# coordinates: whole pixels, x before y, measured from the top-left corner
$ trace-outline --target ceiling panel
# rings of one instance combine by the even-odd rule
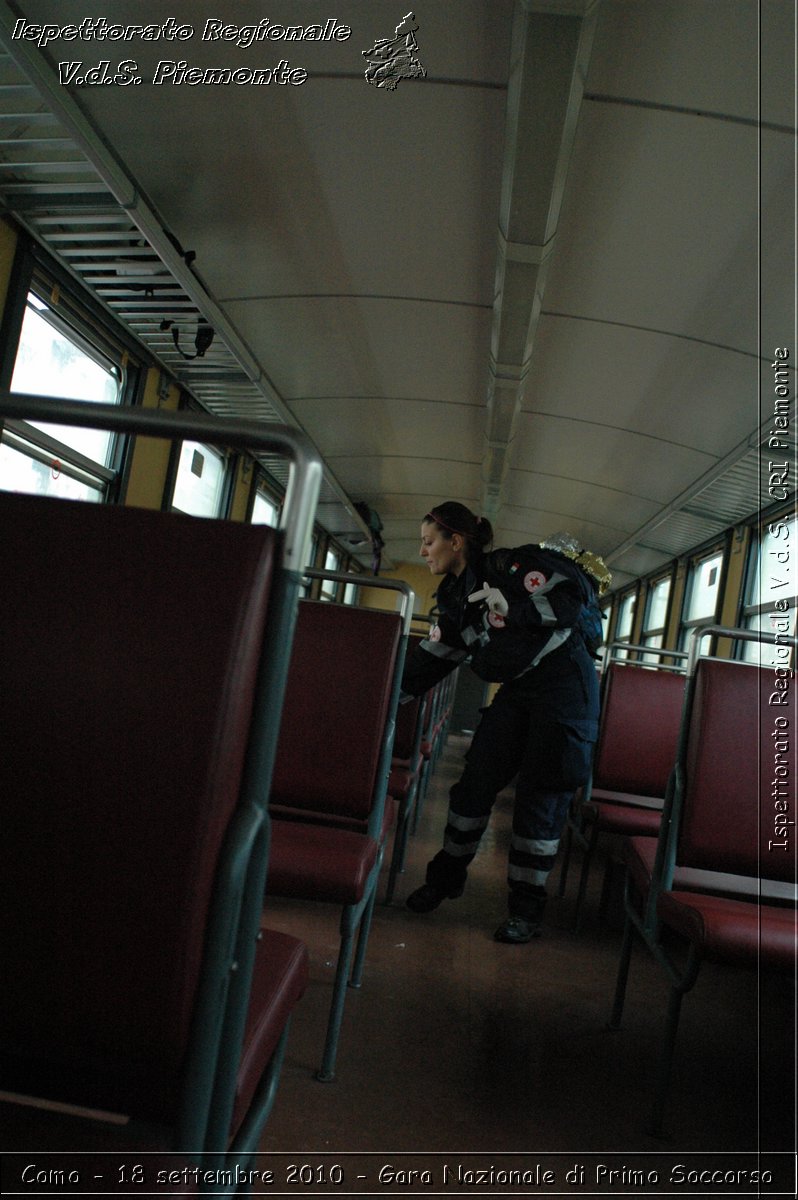
[[[575,421],[629,430],[722,457],[748,433],[755,419],[759,376],[759,361],[751,355],[653,331],[546,313],[541,317],[535,356],[524,386],[523,411],[554,414]],[[673,413],[679,411],[679,422],[674,424]]]
[[[525,540],[535,541],[551,531],[552,521],[559,528],[568,523],[576,521],[600,531],[604,546],[613,544],[630,534],[661,508],[657,501],[623,492],[605,483],[591,483],[572,475],[555,475],[542,471],[519,468],[509,471],[506,492],[507,498],[500,511],[498,526],[525,536]],[[547,528],[540,527],[543,520]]]
[[[420,304],[402,299],[357,297],[287,299],[226,304],[225,308],[245,339],[269,365],[269,375],[281,394],[288,400],[330,396],[383,396],[413,399],[435,399],[445,402],[480,402],[484,395],[489,337],[490,310],[459,305]]]
[[[399,494],[414,498],[423,498],[424,502],[415,509],[420,516],[429,509],[430,480],[435,481],[440,486],[435,500],[456,499],[468,503],[467,497],[478,497],[480,492],[480,467],[479,463],[455,462],[432,454],[423,458],[376,456],[370,459],[336,459],[339,476],[347,479],[352,493],[371,502],[384,494]]]
[[[141,91],[136,119],[161,130],[156,153],[131,120],[130,97],[88,98],[90,112],[102,108],[102,129],[121,149],[135,174],[180,240],[197,252],[197,267],[220,300],[282,295],[347,294],[401,295],[462,303],[491,303],[495,248],[492,236],[499,185],[499,161],[487,151],[502,138],[505,92],[494,87],[438,87],[436,98],[410,91],[388,109],[375,88],[376,103],[364,104],[362,78],[312,79],[302,88],[254,98],[247,88],[225,93],[223,105],[212,88]]]
[[[758,41],[758,5],[745,0],[657,0],[620,0],[602,6],[587,83],[588,92],[657,104],[718,113],[750,120],[757,119],[758,88],[756,74],[751,71],[751,51]]]
[[[327,458],[369,456],[375,454],[393,455],[399,452],[411,457],[425,457],[444,448],[454,460],[475,462],[481,460],[484,431],[484,410],[480,405],[448,404],[384,397],[344,398],[333,397],[292,402],[289,407],[303,427],[317,430],[319,447]]]
[[[560,478],[587,481],[600,485],[610,479],[614,488],[629,495],[662,504],[667,502],[715,460],[712,455],[674,444],[665,446],[659,439],[643,434],[613,429],[583,421],[576,428],[574,422],[565,418],[523,413],[519,422],[513,449],[513,464],[526,470],[549,472],[555,464]]]
[[[548,281],[544,308],[698,339],[752,353],[757,352],[757,252],[758,156],[756,131],[749,126],[627,106],[598,104],[584,101],[555,255]]]
[[[616,582],[691,548],[687,540],[755,512],[761,501],[756,446],[773,397],[768,365],[775,347],[794,342],[794,3],[780,0],[438,0],[417,11],[419,51],[428,75],[389,92],[365,84],[363,50],[392,32],[403,14],[386,0],[343,0],[336,11],[353,33],[342,42],[204,43],[199,32],[212,14],[195,0],[174,0],[168,14],[196,31],[185,43],[136,43],[143,84],[130,88],[62,87],[51,69],[58,60],[107,56],[107,44],[52,43],[48,65],[32,44],[4,40],[17,62],[0,62],[0,199],[125,321],[164,366],[213,411],[244,412],[300,423],[327,456],[328,520],[337,527],[355,499],[365,499],[384,517],[390,558],[417,557],[417,519],[446,496],[494,513],[500,541],[526,540],[569,526],[615,561]],[[152,86],[155,63],[172,58],[201,66],[263,66],[282,56],[310,71],[301,88]],[[212,363],[184,363],[157,331],[162,303],[217,327]],[[7,35],[17,16],[63,25],[87,16],[79,0],[0,0]],[[161,280],[148,306],[130,287],[132,265],[108,256],[110,219]],[[270,22],[326,22],[332,14],[322,0],[271,0]],[[220,18],[241,25],[266,19],[258,0],[220,0]],[[141,0],[111,0],[104,16],[123,25],[142,21]],[[172,238],[197,254],[192,266],[173,250]],[[42,93],[18,90],[25,69]],[[93,225],[80,225],[89,202]]]

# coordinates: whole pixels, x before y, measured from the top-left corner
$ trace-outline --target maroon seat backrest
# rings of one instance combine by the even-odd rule
[[[271,795],[273,804],[366,820],[374,804],[377,769],[382,748],[402,621],[397,613],[305,600],[300,602],[290,664]]]
[[[600,732],[594,760],[593,787],[646,796],[663,797],[674,762],[681,718],[685,683],[683,675],[614,662],[609,665],[603,693]]]
[[[238,798],[257,664],[268,604],[277,535],[268,529],[127,508],[0,494],[0,827],[0,933],[4,983],[0,1020],[0,1087],[15,1091],[32,1084],[30,1063],[39,1062],[39,1089],[102,1108],[169,1121],[193,1010],[208,908],[220,846]]]
[[[794,680],[789,681],[789,691],[777,690],[775,670],[725,660],[698,660],[685,763],[686,786],[679,829],[676,865],[791,881],[795,871],[795,828],[785,823],[796,818],[791,806],[794,790],[792,775],[796,713]]]

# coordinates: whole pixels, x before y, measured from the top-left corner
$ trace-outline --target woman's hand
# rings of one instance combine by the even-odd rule
[[[506,618],[509,608],[508,603],[502,592],[497,588],[489,586],[487,582],[484,582],[482,590],[473,593],[468,596],[468,601],[473,603],[484,600],[489,611]]]

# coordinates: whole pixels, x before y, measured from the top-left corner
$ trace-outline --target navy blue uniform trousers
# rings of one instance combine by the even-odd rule
[[[452,787],[443,848],[427,866],[427,881],[450,892],[465,882],[468,866],[475,856],[497,795],[517,777],[508,876],[510,914],[519,916],[534,915],[558,849],[560,837],[575,790],[587,780],[597,731],[599,698],[596,668],[580,639],[571,639],[519,678],[502,686],[482,717],[466,756],[466,767],[460,780]]]

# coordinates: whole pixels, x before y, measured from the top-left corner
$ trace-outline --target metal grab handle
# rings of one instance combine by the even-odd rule
[[[607,667],[613,661],[626,661],[619,658],[615,651],[623,650],[641,652],[661,658],[688,659],[688,652],[660,647],[637,644],[617,640],[610,643],[606,646],[607,653],[606,660]],[[638,657],[636,660],[629,660],[631,665],[641,665],[654,667],[658,670],[662,670],[680,673],[684,673],[686,667],[681,664],[672,665],[663,663],[646,663]]]
[[[688,677],[694,675],[697,662],[700,656],[700,644],[704,637],[715,635],[735,640],[764,642],[769,644],[798,645],[798,637],[791,635],[784,635],[756,630],[723,626],[714,624],[709,624],[705,626],[699,626],[692,630],[688,654],[687,673]]]
[[[415,600],[415,594],[410,586],[401,580],[385,579],[373,576],[367,576],[350,573],[329,571],[322,569],[307,568],[303,572],[304,577],[311,579],[323,579],[350,584],[361,587],[381,588],[398,592],[400,596],[399,605],[399,612],[402,619],[402,634],[408,634],[413,615],[412,611]]]
[[[34,395],[23,395],[0,388],[0,423],[5,418],[42,421],[73,426],[105,429],[114,432],[182,440],[189,438],[216,444],[222,443],[239,450],[277,452],[290,460],[290,472],[278,528],[284,532],[283,566],[288,570],[299,572],[305,567],[322,478],[322,463],[309,438],[302,432],[281,424],[267,424],[249,419],[222,417],[185,410],[177,411],[60,400]]]

